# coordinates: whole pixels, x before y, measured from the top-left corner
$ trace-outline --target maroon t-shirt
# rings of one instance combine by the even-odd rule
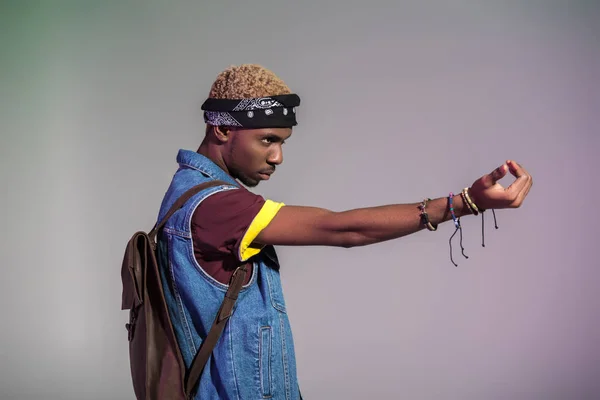
[[[202,201],[195,211],[192,217],[191,228],[195,257],[201,267],[216,280],[224,284],[228,284],[235,269],[244,263],[240,260],[239,251],[242,240],[255,218],[265,204],[265,199],[261,196],[253,193],[243,188],[222,191],[212,195]],[[252,274],[252,264],[250,261],[246,282],[248,283]]]

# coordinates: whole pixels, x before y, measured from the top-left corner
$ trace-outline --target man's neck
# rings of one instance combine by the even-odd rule
[[[231,176],[219,150],[205,141],[203,141],[197,150],[197,153],[203,155],[209,159],[213,162],[225,172]]]

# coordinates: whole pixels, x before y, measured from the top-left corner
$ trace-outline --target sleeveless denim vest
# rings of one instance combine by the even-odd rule
[[[294,345],[281,285],[278,260],[273,246],[266,246],[260,253],[249,260],[253,263],[252,275],[249,283],[242,288],[232,315],[202,374],[195,399],[273,399],[300,400],[297,378]],[[203,200],[218,192],[226,190],[239,190],[239,184],[209,159],[193,151],[180,150],[177,156],[179,167],[162,202],[158,220],[162,218],[179,196],[192,187],[210,180],[221,180],[236,186],[217,186],[204,190],[193,197],[168,220],[159,239],[159,258],[164,290],[169,312],[184,361],[188,368],[211,327],[228,286],[217,281],[207,274],[195,259],[191,231],[191,219],[195,210]]]

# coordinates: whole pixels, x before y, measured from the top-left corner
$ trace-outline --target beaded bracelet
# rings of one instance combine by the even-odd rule
[[[455,226],[456,228],[460,228],[460,223],[455,214],[453,206],[453,199],[454,195],[451,191],[448,196],[449,210]]]
[[[454,260],[453,257],[452,240],[458,231],[460,234],[460,245],[462,254],[464,258],[468,259],[469,257],[465,254],[462,242],[463,241],[462,228],[460,221],[460,217],[456,217],[453,206],[453,198],[454,194],[451,192],[448,197],[448,206],[456,229],[449,239],[450,253],[450,259],[454,266],[459,266]],[[482,222],[482,246],[485,247],[485,238],[484,215],[485,209],[477,207],[477,206],[469,195],[469,188],[467,187],[462,190],[460,194],[463,202],[470,211],[475,215],[481,214]],[[495,211],[493,208],[491,209],[494,219],[495,229],[499,229],[496,218]]]
[[[451,192],[448,197],[449,209],[455,226],[455,230],[449,240],[450,252],[450,259],[456,268],[458,265],[453,258],[452,240],[458,231],[460,234],[460,240],[459,244],[460,244],[462,254],[466,259],[470,258],[465,254],[463,243],[462,227],[460,223],[460,218],[456,217],[453,206],[453,200],[454,194]]]
[[[426,227],[429,231],[436,231],[437,229],[437,225],[432,224],[429,219],[429,217],[426,211],[426,206],[428,201],[432,201],[431,200],[430,198],[426,198],[420,203],[419,208],[421,210],[420,217],[422,222]]]

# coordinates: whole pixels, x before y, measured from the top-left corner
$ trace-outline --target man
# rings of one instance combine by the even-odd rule
[[[218,76],[203,107],[205,111],[206,135],[197,151],[180,150],[177,159],[179,167],[165,196],[158,219],[162,217],[181,194],[191,187],[214,179],[228,183],[206,189],[195,196],[168,221],[159,239],[164,289],[178,343],[188,369],[212,324],[234,270],[245,263],[248,271],[233,314],[210,358],[198,385],[197,398],[208,399],[228,398],[243,399],[267,398],[292,400],[300,398],[296,370],[294,345],[281,285],[278,260],[272,245],[324,245],[346,247],[361,246],[401,237],[425,229],[435,230],[438,224],[452,219],[459,226],[459,217],[489,209],[520,207],[533,182],[528,173],[514,161],[509,161],[477,180],[460,194],[412,204],[399,204],[337,212],[311,207],[287,206],[252,193],[242,186],[253,187],[270,178],[283,160],[282,146],[291,135],[296,122],[295,112],[301,100],[272,72],[258,65],[242,65],[228,68]],[[517,178],[507,189],[495,182],[510,172]]]

